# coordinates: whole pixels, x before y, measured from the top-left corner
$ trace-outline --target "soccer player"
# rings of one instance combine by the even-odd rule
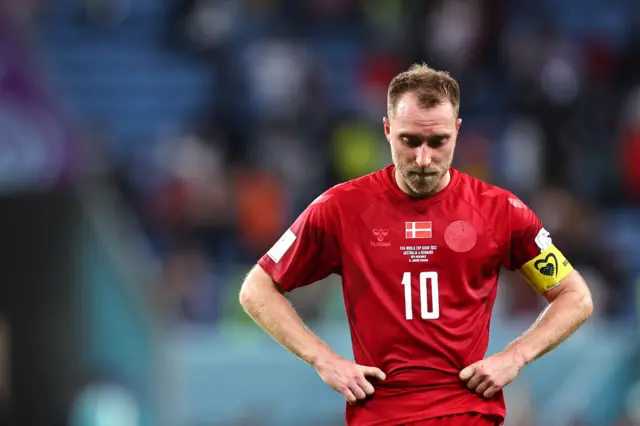
[[[347,402],[346,421],[349,426],[491,426],[503,423],[505,410],[502,388],[512,381],[523,367],[556,347],[583,324],[592,313],[591,295],[586,283],[554,244],[538,217],[513,194],[453,169],[451,165],[461,120],[458,116],[460,95],[458,83],[448,74],[419,64],[393,78],[388,89],[388,117],[384,119],[384,130],[392,150],[393,165],[369,175],[333,187],[317,198],[301,215],[249,273],[240,291],[240,302],[250,316],[279,343],[313,367],[325,383],[344,396]],[[333,273],[340,275],[356,363],[338,356],[304,325],[282,293],[316,282]],[[550,303],[530,329],[501,352],[484,358],[488,345],[490,320],[501,267],[520,271],[534,289]]]

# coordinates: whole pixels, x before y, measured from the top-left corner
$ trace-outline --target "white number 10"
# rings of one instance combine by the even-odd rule
[[[421,319],[439,319],[439,309],[438,276],[437,272],[422,272],[419,274],[420,296]],[[404,286],[405,306],[406,320],[413,320],[412,292],[411,273],[406,271],[403,275],[402,284]],[[427,302],[429,294],[431,298],[431,305],[430,310]],[[428,287],[427,283],[431,284]]]

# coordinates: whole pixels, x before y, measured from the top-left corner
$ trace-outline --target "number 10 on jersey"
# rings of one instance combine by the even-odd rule
[[[419,283],[420,305],[421,318],[426,320],[439,318],[439,294],[438,290],[439,286],[437,272],[421,272],[419,275]],[[412,276],[410,272],[404,272],[402,280],[402,284],[404,287],[405,310],[406,320],[413,320],[412,284]],[[431,303],[428,303],[429,299]]]

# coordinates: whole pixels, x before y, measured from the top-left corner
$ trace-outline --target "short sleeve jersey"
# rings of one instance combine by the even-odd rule
[[[464,367],[483,358],[488,346],[491,313],[496,295],[500,267],[516,270],[541,255],[550,240],[537,216],[513,194],[452,169],[450,183],[444,190],[432,196],[420,199],[411,198],[400,190],[395,182],[393,165],[377,172],[332,188],[316,199],[298,218],[271,250],[259,260],[259,264],[285,292],[313,283],[333,273],[342,276],[344,300],[351,333],[354,356],[357,363],[379,367],[387,376],[387,380],[376,384],[376,393],[364,403],[347,407],[346,417],[348,426],[393,425],[445,415],[473,412],[504,417],[505,407],[502,392],[490,399],[479,396],[467,389],[457,376]]]

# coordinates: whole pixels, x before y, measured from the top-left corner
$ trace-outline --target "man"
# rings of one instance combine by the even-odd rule
[[[450,168],[461,120],[458,116],[460,94],[457,82],[448,74],[418,64],[393,79],[388,90],[388,118],[384,118],[384,130],[391,147],[393,166],[332,188],[315,200],[248,274],[240,294],[240,302],[251,317],[281,344],[315,368],[324,382],[344,396],[348,403],[346,417],[348,426],[479,426],[500,425],[506,416],[502,390],[524,366],[556,347],[590,317],[593,305],[587,285],[558,250],[534,213],[512,194]],[[341,275],[356,364],[337,355],[303,324],[282,293],[317,281],[333,273]],[[519,270],[549,304],[532,328],[502,351],[483,360],[488,345],[490,317],[496,294],[500,267]]]

